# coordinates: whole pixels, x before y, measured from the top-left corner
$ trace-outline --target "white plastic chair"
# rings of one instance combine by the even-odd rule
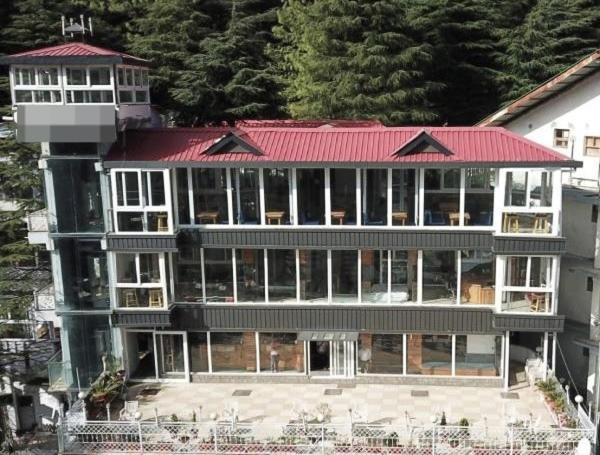
[[[137,414],[139,410],[139,401],[125,401],[124,406],[121,410],[119,414],[119,420],[135,420]]]

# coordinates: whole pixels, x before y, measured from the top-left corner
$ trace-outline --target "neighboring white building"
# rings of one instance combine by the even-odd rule
[[[565,332],[559,336],[559,343],[570,374],[580,393],[587,391],[586,401],[591,414],[598,420],[600,416],[596,411],[600,408],[598,345],[600,338],[600,268],[600,225],[598,221],[598,208],[600,204],[600,50],[597,50],[560,74],[480,122],[478,126],[501,126],[583,163],[582,167],[563,173],[563,231],[567,244],[567,253],[562,259],[558,312],[566,316]],[[558,361],[558,375],[569,379],[569,374]]]

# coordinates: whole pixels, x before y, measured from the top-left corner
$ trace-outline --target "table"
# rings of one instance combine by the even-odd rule
[[[278,225],[281,225],[282,220],[285,213],[285,211],[266,211],[265,214],[267,224],[274,224],[271,222],[276,221]]]
[[[332,210],[331,212],[331,216],[332,224],[337,220],[339,225],[344,224],[345,212],[345,210]]]
[[[218,217],[219,213],[218,211],[204,211],[197,214],[197,218],[198,218],[201,224],[203,224],[203,221],[208,221],[209,223],[216,224],[217,222]]]
[[[451,226],[459,225],[460,221],[460,212],[452,212],[448,213],[448,216],[450,223]],[[464,223],[465,225],[469,224],[470,220],[470,214],[466,212],[464,214]]]
[[[408,213],[403,211],[399,211],[401,212],[392,212],[392,223],[393,225],[395,221],[401,222],[399,223],[404,226],[405,225],[408,218]]]

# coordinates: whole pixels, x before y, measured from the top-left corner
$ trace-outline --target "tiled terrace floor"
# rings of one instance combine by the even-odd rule
[[[514,391],[519,397],[504,398],[500,388],[371,384],[358,384],[350,387],[334,384],[197,383],[180,384],[140,384],[129,387],[128,400],[138,400],[143,420],[154,419],[156,407],[159,417],[168,418],[175,413],[179,420],[190,421],[195,410],[198,421],[209,420],[211,414],[216,413],[221,419],[225,410],[234,407],[241,422],[259,422],[281,424],[297,417],[296,410],[304,410],[315,417],[317,406],[325,402],[331,408],[331,423],[349,423],[349,407],[356,411],[363,421],[405,425],[408,417],[413,425],[430,425],[432,416],[445,412],[448,424],[455,424],[464,416],[472,423],[500,426],[515,418],[543,427],[550,427],[553,423],[552,417],[535,389],[526,387]],[[160,389],[157,394],[141,395],[142,389]]]

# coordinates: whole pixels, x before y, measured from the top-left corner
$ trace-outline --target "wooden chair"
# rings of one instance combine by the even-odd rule
[[[167,232],[168,230],[168,226],[167,215],[165,214],[160,214],[158,215],[157,216],[157,231],[160,232]]]
[[[538,294],[532,293],[529,295],[530,305],[530,310],[533,312],[541,312],[545,311],[545,296],[542,294]]]
[[[544,214],[536,214],[534,220],[533,232],[536,233],[548,233],[549,231],[549,225],[548,216]]]
[[[122,296],[124,303],[125,307],[138,307],[139,305],[136,291],[132,289],[124,289],[122,292]]]
[[[153,289],[149,291],[149,307],[152,308],[162,308],[163,306],[163,293],[161,289]]]

